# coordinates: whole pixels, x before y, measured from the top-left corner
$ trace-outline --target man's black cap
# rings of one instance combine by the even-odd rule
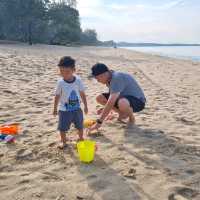
[[[91,71],[92,69],[92,76],[97,76],[106,72],[110,70],[108,68],[105,64],[101,63],[96,63],[96,64],[92,66]]]

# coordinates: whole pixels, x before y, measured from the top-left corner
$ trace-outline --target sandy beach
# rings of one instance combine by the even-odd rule
[[[15,144],[6,144],[0,141],[0,200],[74,200],[78,199],[93,200],[200,200],[200,80],[200,62],[169,58],[120,49],[87,47],[68,47],[40,45],[29,46],[18,44],[0,44],[0,124],[15,122],[19,123],[21,127],[21,133],[17,136]],[[73,128],[69,134],[71,141],[69,149],[63,151],[56,149],[59,138],[57,131],[57,117],[52,116],[54,91],[58,75],[57,64],[60,56],[69,55],[76,59],[77,74],[80,75],[87,88],[86,92],[89,106],[89,113],[87,117],[97,119],[96,111],[98,107],[94,96],[108,89],[89,77],[91,66],[97,62],[102,62],[106,64],[112,69],[130,73],[135,77],[144,90],[148,102],[145,110],[136,115],[136,125],[131,128],[114,120],[105,122],[98,134],[89,137],[97,142],[98,148],[94,161],[90,164],[84,164],[79,161],[75,146],[76,134]]]

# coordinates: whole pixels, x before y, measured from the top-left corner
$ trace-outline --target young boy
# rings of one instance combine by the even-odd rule
[[[84,106],[84,111],[86,115],[88,111],[86,96],[84,90],[84,86],[80,78],[76,75],[75,74],[75,60],[68,56],[66,56],[61,58],[58,65],[62,79],[58,80],[56,89],[55,94],[54,105],[53,116],[57,115],[57,108],[59,103],[59,113],[58,111],[59,118],[58,129],[60,132],[61,141],[61,145],[58,147],[62,149],[67,146],[66,145],[66,133],[70,128],[70,124],[74,123],[76,129],[78,129],[79,140],[83,140],[83,113],[81,109],[80,104],[81,103],[80,99],[82,99]]]

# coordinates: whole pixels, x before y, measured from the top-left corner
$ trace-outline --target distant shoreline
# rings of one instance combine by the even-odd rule
[[[139,43],[137,44],[130,44],[124,45],[126,44],[122,45],[116,45],[119,47],[160,47],[164,46],[162,47],[167,46],[200,46],[200,44],[158,44],[154,43],[156,44],[152,43]]]
[[[162,56],[170,58],[174,58],[179,59],[196,61],[200,62],[200,46],[142,46],[138,47],[138,46],[136,47],[120,47],[118,48],[127,49],[133,51],[135,51],[149,54],[154,55]]]
[[[104,42],[100,41],[99,42],[101,43],[91,44],[83,44],[74,42],[65,45],[59,44],[47,44],[45,45],[50,45],[67,46],[92,46],[113,47],[147,47],[156,47],[179,46],[200,46],[200,44],[193,44],[175,43],[166,44],[162,43],[135,43],[123,42],[105,41]],[[12,40],[0,40],[0,44],[29,44],[23,42]],[[38,44],[45,44],[43,43],[33,43],[33,45]]]

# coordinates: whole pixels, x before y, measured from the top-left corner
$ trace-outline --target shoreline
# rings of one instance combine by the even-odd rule
[[[173,58],[181,60],[188,60],[196,62],[200,62],[200,56],[194,56],[178,55],[173,55],[169,53],[170,54],[166,53],[159,52],[149,51],[141,51],[137,49],[134,49],[134,46],[133,49],[129,49],[133,47],[128,48],[130,47],[118,47],[122,49],[127,49],[133,51],[135,51],[147,54],[158,56],[170,58]],[[151,47],[141,47],[142,48],[155,48],[158,46],[153,46]],[[175,47],[177,47],[175,46],[171,46],[173,47],[171,48]],[[167,46],[162,46],[165,47],[169,47]],[[181,46],[177,46],[178,47],[183,47]],[[136,48],[140,48],[140,47],[136,47]],[[187,47],[189,46],[184,46]],[[198,45],[197,47],[199,47]],[[158,48],[160,48],[159,46]]]
[[[76,49],[80,49],[84,48],[93,49],[93,48],[100,49],[110,49],[110,50],[114,49],[113,47],[95,46],[83,46],[85,45],[79,46],[72,46],[54,45],[38,44],[34,44],[31,46],[26,43],[14,43],[10,42],[12,43],[0,43],[0,48],[4,46],[14,46],[12,47],[18,46],[19,48],[21,47],[25,47],[28,49],[34,49],[38,47],[44,47],[49,49],[53,49],[54,47],[60,49],[66,48],[71,49],[69,48]],[[197,57],[199,58],[194,58],[191,56],[172,55],[164,54],[166,53],[156,52],[149,52],[141,51],[134,49],[129,49],[129,47],[119,47],[116,49],[120,49],[127,50],[133,52],[141,53],[142,54],[148,56],[148,55],[153,56],[170,59],[180,60],[184,61],[188,61],[200,63],[200,57],[196,56],[193,57]],[[142,46],[141,48],[143,48]]]

